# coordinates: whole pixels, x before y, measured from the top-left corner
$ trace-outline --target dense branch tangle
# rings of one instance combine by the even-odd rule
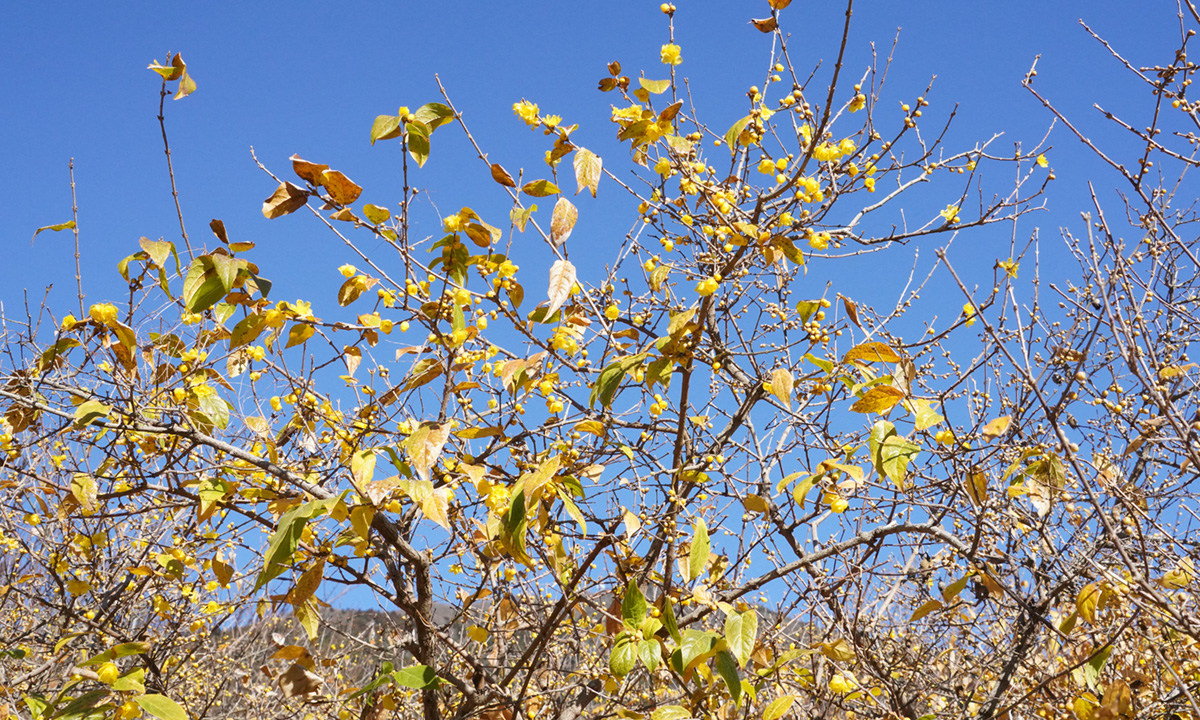
[[[1144,154],[1180,164],[1179,182],[1149,189],[1145,172],[1125,172],[1125,214],[1147,237],[1130,249],[1098,195],[1083,234],[1066,231],[1081,274],[1045,282],[1038,239],[1017,242],[1053,177],[1041,147],[1001,154],[992,137],[965,151],[943,147],[952,112],[927,135],[933,86],[897,104],[875,62],[854,75],[847,16],[832,73],[796,72],[777,1],[769,19],[754,21],[772,40],[765,81],[730,104],[731,128],[709,126],[678,76],[673,27],[662,53],[670,79],[630,79],[614,61],[599,86],[615,100],[610,119],[631,163],[578,146],[583,130],[523,99],[513,111],[547,139],[547,155],[515,176],[485,153],[451,98],[375,119],[372,143],[399,145],[405,178],[399,213],[359,201],[363,189],[329,166],[292,157],[293,183],[261,164],[278,186],[262,207],[268,219],[306,208],[357,257],[333,299],[268,300],[270,261],[213,220],[214,244],[182,267],[172,243],[147,240],[121,266],[130,298],[43,326],[5,318],[2,648],[16,650],[5,691],[42,707],[85,706],[126,717],[168,695],[195,715],[317,713],[440,718],[714,717],[854,714],[871,717],[1000,716],[1016,710],[1087,717],[1187,707],[1197,667],[1194,596],[1196,415],[1194,350],[1197,294],[1191,209],[1173,210],[1195,136],[1144,134]],[[467,207],[439,218],[445,235],[421,241],[409,234],[413,218],[428,211],[408,186],[441,126],[461,130],[511,209],[508,226]],[[956,267],[958,234],[1003,222],[1014,238],[981,291]],[[866,260],[937,242],[930,274],[881,278],[900,297],[885,309],[879,289],[855,280]],[[632,229],[614,247],[575,248],[603,201],[637,207]],[[1146,76],[1163,111],[1191,73],[1183,39],[1173,62]],[[389,611],[363,629],[323,602],[339,585]],[[939,329],[912,316],[940,283],[963,297]],[[194,665],[223,652],[230,679],[217,687],[195,682]],[[548,298],[530,269],[550,265]],[[1000,192],[990,184],[998,172],[1018,179]]]

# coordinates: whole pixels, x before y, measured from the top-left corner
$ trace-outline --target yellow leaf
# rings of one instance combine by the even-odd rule
[[[795,700],[795,696],[791,695],[787,695],[774,699],[764,710],[762,720],[778,720],[786,715]]]
[[[853,649],[845,638],[841,638],[831,643],[822,643],[818,646],[821,653],[831,660],[842,662],[848,662],[854,659],[855,654]]]
[[[1197,363],[1190,363],[1183,366],[1164,366],[1159,371],[1159,375],[1161,379],[1168,379],[1182,375],[1188,371],[1197,367]]]
[[[871,341],[856,346],[847,352],[842,359],[842,363],[848,363],[853,360],[862,360],[866,362],[882,361],[892,363],[898,362],[902,359],[897,353],[884,343]]]
[[[639,517],[628,510],[623,510],[623,520],[626,530],[626,537],[629,538],[636,534],[641,527],[641,523]]]
[[[1095,625],[1095,617],[1102,594],[1102,588],[1096,583],[1092,583],[1085,586],[1079,593],[1076,600],[1076,609],[1079,615],[1090,624]]]
[[[71,493],[79,505],[83,514],[89,516],[95,514],[99,508],[97,496],[97,484],[93,477],[84,473],[74,473],[71,482]]]
[[[743,500],[743,505],[748,512],[755,513],[764,513],[769,509],[766,500],[758,495],[752,494],[746,496]]]
[[[427,482],[430,480],[430,474],[448,439],[451,429],[450,424],[441,425],[434,423],[426,423],[410,436],[404,444],[415,472],[420,479]]]
[[[910,622],[919,620],[933,612],[940,609],[944,606],[942,601],[934,599],[928,601],[922,605],[914,612],[910,618]]]
[[[893,386],[884,385],[874,387],[869,390],[851,406],[850,411],[864,413],[874,413],[885,414],[889,411],[904,398],[904,393]]]
[[[489,631],[481,626],[471,625],[466,630],[468,637],[477,642],[481,643],[486,642],[490,635]]]
[[[944,601],[949,602],[957,596],[966,586],[970,577],[969,574],[952,583],[942,591],[942,596]]]
[[[358,198],[362,191],[362,187],[349,180],[342,172],[334,170],[326,170],[321,177],[321,183],[326,189],[331,199],[339,205],[350,205]]]
[[[792,0],[768,0],[769,5],[774,9],[781,10],[789,6]]]
[[[986,503],[988,496],[987,478],[985,474],[981,469],[973,468],[968,474],[963,483],[966,492],[972,503],[978,507],[982,507]]]
[[[578,214],[577,208],[565,197],[560,197],[554,206],[551,224],[551,240],[554,245],[561,246],[569,237],[577,220]]]
[[[988,423],[981,431],[982,437],[989,441],[1003,435],[1009,428],[1011,421],[1011,416],[1004,416],[995,419]]]
[[[1174,569],[1163,576],[1159,582],[1162,586],[1173,589],[1180,589],[1186,587],[1196,576],[1194,565],[1190,558],[1184,558],[1178,563]]]
[[[770,392],[777,397],[790,411],[792,395],[794,388],[794,378],[791,372],[786,368],[777,368],[772,374],[770,385]]]

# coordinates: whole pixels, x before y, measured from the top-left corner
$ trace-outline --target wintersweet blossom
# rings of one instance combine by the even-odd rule
[[[673,44],[664,44],[661,49],[661,60],[663,64],[675,66],[681,64],[681,50],[680,46]]]
[[[539,110],[536,104],[523,99],[518,103],[514,103],[513,108],[514,114],[518,115],[525,123],[531,127],[535,127],[539,125],[538,112]]]

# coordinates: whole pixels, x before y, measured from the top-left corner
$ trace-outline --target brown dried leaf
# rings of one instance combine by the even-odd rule
[[[283,182],[276,190],[263,204],[262,213],[268,219],[275,219],[294,212],[305,205],[309,195],[307,191],[289,182]]]

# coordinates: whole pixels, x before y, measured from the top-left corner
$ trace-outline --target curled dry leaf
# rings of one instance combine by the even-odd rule
[[[329,165],[313,163],[302,159],[296,153],[289,158],[293,164],[293,169],[297,176],[315,186],[322,185],[322,174],[329,169]]]
[[[279,676],[278,683],[284,696],[288,698],[309,694],[315,692],[323,682],[322,678],[313,673],[299,663],[294,663],[289,669]]]
[[[565,197],[560,197],[556,203],[553,212],[551,226],[551,241],[556,246],[561,246],[569,237],[577,220],[578,214],[577,208]]]
[[[274,219],[294,212],[306,204],[308,196],[308,192],[291,182],[283,182],[276,190],[263,204],[262,213],[268,219]]]
[[[761,32],[765,33],[769,33],[777,29],[778,25],[777,18],[772,17],[761,19],[751,19],[751,23]]]
[[[494,163],[490,165],[491,177],[495,181],[503,186],[512,188],[517,186],[516,182],[508,172],[498,163]]]
[[[553,264],[550,270],[548,293],[549,306],[546,313],[547,319],[560,309],[569,297],[576,280],[576,269],[568,260],[560,259]]]

